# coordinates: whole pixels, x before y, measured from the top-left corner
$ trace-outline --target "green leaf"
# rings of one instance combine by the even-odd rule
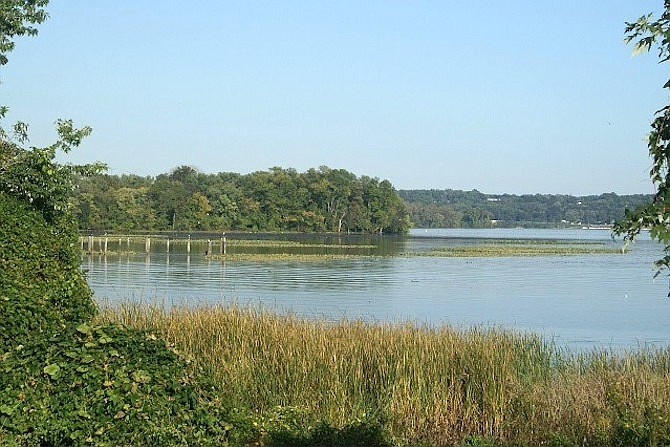
[[[43,369],[44,373],[48,374],[52,379],[57,379],[60,375],[61,369],[59,365],[54,363],[47,366]]]
[[[15,409],[16,408],[8,405],[0,405],[0,414],[4,414],[5,415],[10,416],[14,413]]]
[[[139,370],[132,373],[132,378],[135,382],[140,383],[146,383],[150,381],[151,377],[147,372],[142,370]]]
[[[632,56],[637,56],[641,54],[649,51],[651,44],[648,42],[642,40],[634,44],[632,52]]]
[[[84,323],[83,323],[78,326],[77,326],[76,330],[81,333],[87,335],[91,334],[92,330],[90,326],[88,324]]]

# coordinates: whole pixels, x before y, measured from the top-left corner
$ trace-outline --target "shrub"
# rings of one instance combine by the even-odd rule
[[[39,337],[26,345],[21,345],[3,354],[0,366],[2,393],[0,397],[0,426],[9,433],[8,440],[19,445],[146,445],[221,445],[226,439],[226,427],[217,401],[211,398],[212,387],[172,349],[152,335],[116,325],[92,326],[82,322],[74,331],[54,333],[49,337]]]
[[[79,255],[75,246],[76,234],[72,225],[63,217],[53,224],[48,224],[40,212],[0,191],[0,295],[0,352],[25,343],[39,334],[45,334],[90,320],[95,313],[95,305],[91,298],[91,293],[79,266]]]
[[[67,213],[46,213],[28,201],[0,189],[0,444],[20,446],[121,445],[221,445],[226,442],[228,428],[220,404],[208,379],[168,345],[145,331],[128,329],[119,325],[95,325],[91,322],[96,313],[96,307],[79,265],[80,259],[76,247],[76,232]]]

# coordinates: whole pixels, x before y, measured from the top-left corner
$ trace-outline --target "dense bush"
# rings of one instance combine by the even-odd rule
[[[75,247],[76,235],[73,227],[64,217],[50,225],[41,213],[0,191],[0,279],[0,353],[34,338],[39,334],[61,330],[70,325],[89,320],[94,314],[95,309],[90,290],[79,268],[79,254]]]
[[[37,337],[32,341],[3,354],[0,370],[3,393],[0,397],[0,426],[8,433],[6,442],[21,445],[157,445],[222,445],[225,440],[225,425],[219,414],[220,405],[209,397],[211,390],[202,380],[197,379],[183,359],[161,341],[143,332],[130,330],[114,325],[93,327],[83,323],[76,330],[56,333],[48,337]]]
[[[2,268],[0,279],[0,440],[2,444],[55,446],[62,445],[220,445],[226,441],[226,425],[220,414],[221,405],[214,399],[212,386],[174,350],[148,333],[115,325],[93,326],[91,319],[96,313],[91,293],[79,268],[79,259],[74,242],[77,234],[65,215],[50,223],[33,207],[0,191],[0,261]]]

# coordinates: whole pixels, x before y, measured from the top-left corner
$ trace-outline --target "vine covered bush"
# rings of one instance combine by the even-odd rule
[[[9,350],[32,339],[37,335],[65,329],[69,325],[91,320],[95,312],[90,290],[79,268],[79,255],[75,246],[76,236],[71,225],[64,219],[49,225],[40,213],[23,203],[0,191],[0,267],[2,271],[0,278],[0,351]]]
[[[94,325],[95,306],[89,289],[79,268],[74,227],[65,215],[50,224],[38,210],[4,192],[0,192],[0,261],[2,268],[0,282],[0,444],[15,445],[221,445],[226,439],[226,425],[212,387],[205,378],[170,346],[148,333],[115,325]]]

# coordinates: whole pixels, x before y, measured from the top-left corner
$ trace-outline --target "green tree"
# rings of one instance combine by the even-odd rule
[[[167,174],[161,174],[155,180],[149,189],[148,194],[156,213],[157,229],[170,229],[177,230],[186,229],[187,224],[186,206],[187,201],[191,196],[185,186],[179,180],[172,180]]]
[[[0,5],[0,11],[1,15],[0,24],[0,65],[4,65],[8,62],[7,53],[11,52],[15,46],[14,37],[26,35],[33,36],[37,34],[37,30],[34,25],[43,23],[47,19],[48,15],[44,9],[48,3],[48,0],[3,0]]]
[[[78,166],[62,165],[54,161],[57,150],[66,152],[79,145],[91,128],[75,128],[70,120],[58,120],[56,124],[58,137],[55,143],[44,148],[28,147],[27,125],[15,124],[13,135],[0,132],[0,391],[0,444],[15,446],[205,445],[227,445],[226,428],[211,382],[203,378],[164,342],[139,330],[131,330],[119,325],[96,325],[93,319],[97,309],[80,266],[76,227],[67,206],[77,177],[100,172],[102,164]],[[12,36],[36,33],[30,24],[38,23],[46,17],[41,9],[48,1],[21,1],[1,0],[0,8],[0,62],[6,63],[6,52],[13,48]]]
[[[89,175],[101,171],[105,165],[99,164],[82,166],[70,165],[59,165],[51,162],[59,150],[66,153],[81,143],[82,139],[89,135],[91,131],[90,127],[75,128],[71,120],[57,120],[56,127],[58,137],[55,143],[44,148],[24,147],[28,140],[28,127],[25,123],[17,122],[9,133],[4,130],[4,126],[0,126],[0,189],[33,205],[51,220],[65,210],[74,184],[74,174]],[[33,36],[38,33],[34,25],[44,22],[48,16],[44,8],[49,0],[3,0],[0,6],[0,65],[5,65],[8,61],[7,54],[15,48],[14,37],[26,35]],[[6,116],[8,109],[4,104],[0,109],[0,120]]]
[[[4,0],[0,5],[0,65],[5,65],[8,61],[7,54],[13,50],[15,46],[14,37],[28,35],[32,36],[37,34],[37,30],[34,25],[44,22],[48,16],[44,8],[49,0]],[[16,152],[12,147],[17,139],[19,143],[24,143],[27,139],[27,127],[24,123],[18,122],[13,127],[13,135],[8,134],[1,125],[0,130],[0,171],[8,165],[16,163]],[[8,107],[0,104],[0,120],[4,118],[8,111]]]
[[[241,199],[242,194],[236,183],[240,179],[240,174],[228,174],[220,173],[211,176],[205,189],[205,193],[212,207],[210,218],[212,227],[217,230],[232,229],[237,225],[240,217],[240,212],[238,204]]]
[[[113,196],[117,203],[119,214],[117,228],[125,230],[136,230],[153,229],[156,227],[154,214],[150,206],[150,202],[147,193],[149,188],[145,187],[132,188],[128,187],[122,187],[117,189],[113,192]]]
[[[212,207],[209,202],[206,196],[197,191],[186,201],[185,209],[187,217],[186,219],[188,223],[185,229],[192,230],[208,230],[212,229],[210,225],[210,212],[212,211]]]
[[[617,223],[614,228],[614,234],[623,235],[626,242],[632,240],[644,229],[650,229],[651,237],[661,242],[664,246],[665,255],[655,263],[658,267],[657,276],[662,270],[670,267],[670,105],[666,105],[655,113],[648,139],[648,148],[652,161],[650,177],[655,189],[655,193],[652,201],[631,211],[627,210],[625,218]],[[652,14],[641,16],[636,22],[626,23],[626,42],[633,44],[634,54],[648,51],[655,47],[659,53],[660,63],[666,63],[670,58],[670,0],[664,0],[664,12],[656,21]],[[670,79],[662,88],[670,89]]]
[[[321,166],[318,171],[311,169],[306,173],[312,197],[314,201],[317,205],[325,220],[326,227],[327,231],[341,232],[345,218],[349,211],[349,207],[351,203],[352,187],[356,180],[355,175],[343,169],[332,169],[326,166]]]

